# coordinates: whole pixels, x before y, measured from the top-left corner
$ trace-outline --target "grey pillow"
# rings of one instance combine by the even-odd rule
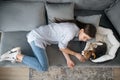
[[[18,2],[4,1],[6,2],[1,2],[0,5],[0,31],[28,31],[37,27],[46,23],[45,20],[45,10],[44,3],[42,2]]]
[[[117,0],[116,3],[113,4],[111,8],[110,6],[110,8],[105,10],[105,12],[107,16],[110,20],[113,25],[118,32],[120,36],[120,0]]]
[[[74,19],[74,4],[72,3],[46,3],[46,7],[48,19],[49,24],[50,23],[54,22],[54,18],[67,19]]]
[[[82,22],[86,23],[90,23],[97,27],[98,27],[100,22],[101,16],[102,15],[93,15],[89,16],[77,16],[77,18],[76,19]]]
[[[3,32],[2,35],[1,43],[0,50],[0,54],[4,54],[6,51],[10,50],[15,47],[21,47],[22,51],[22,54],[24,54],[28,55],[33,56],[33,54],[32,50],[27,41],[26,34],[29,32],[27,31],[16,31],[12,32]]]

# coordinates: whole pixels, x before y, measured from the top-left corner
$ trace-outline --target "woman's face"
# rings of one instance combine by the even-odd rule
[[[91,37],[87,35],[84,31],[84,29],[80,29],[79,34],[79,40],[82,41],[86,41],[91,39]]]

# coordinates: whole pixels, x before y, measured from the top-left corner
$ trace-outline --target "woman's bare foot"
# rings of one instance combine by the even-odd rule
[[[17,54],[16,59],[17,57],[16,61],[18,62],[22,62],[22,60],[24,56],[23,54]]]
[[[15,47],[17,48],[14,48],[8,51],[0,56],[0,61],[9,61],[13,63],[15,63],[17,58],[16,56],[21,53],[21,48],[19,47]]]

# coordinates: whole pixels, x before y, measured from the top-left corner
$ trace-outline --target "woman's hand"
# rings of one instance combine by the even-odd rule
[[[85,62],[85,58],[79,53],[77,53],[76,52],[75,57],[82,62]]]
[[[73,61],[71,60],[67,60],[67,65],[69,68],[73,68],[75,65]]]

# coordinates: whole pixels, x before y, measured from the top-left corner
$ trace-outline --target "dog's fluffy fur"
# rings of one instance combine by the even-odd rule
[[[95,59],[105,54],[106,54],[107,48],[107,46],[105,42],[97,41],[93,43],[90,43],[89,47],[85,50],[82,52],[82,54],[85,58],[86,60],[91,59]]]

